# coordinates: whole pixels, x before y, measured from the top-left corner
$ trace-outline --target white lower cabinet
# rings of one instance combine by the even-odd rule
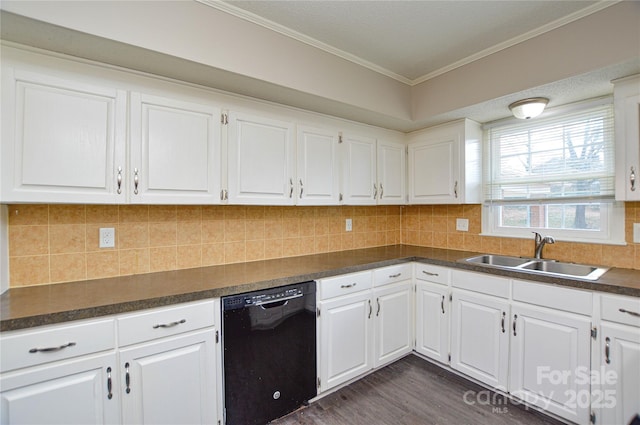
[[[369,271],[350,274],[319,280],[318,359],[319,393],[346,382],[371,370],[389,363],[413,351],[413,291],[411,263],[377,269],[373,273]]]
[[[215,345],[215,330],[207,329],[196,332],[168,338],[120,351],[120,377],[124,391],[122,395],[122,415],[124,424],[213,424],[217,419],[216,401],[217,397],[215,365],[216,354]]]
[[[117,391],[116,355],[114,351],[106,354],[85,356],[41,366],[18,370],[12,373],[3,374],[0,378],[1,397],[0,412],[0,424],[70,424],[84,425],[93,424],[120,424],[119,396],[113,392]]]
[[[416,263],[415,267],[416,273],[416,312],[415,316],[416,352],[444,364],[449,364],[451,302],[450,301],[451,290],[450,286],[450,270],[442,267]]]
[[[640,298],[613,296],[603,296],[601,298],[602,313],[597,357],[601,360],[594,362],[593,369],[597,370],[597,386],[594,392],[592,401],[599,413],[596,423],[605,425],[624,424],[629,424],[636,415],[640,415]]]

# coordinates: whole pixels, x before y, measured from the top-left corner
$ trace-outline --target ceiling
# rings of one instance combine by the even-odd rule
[[[318,47],[406,83],[415,84],[496,51],[510,46],[602,9],[616,3],[611,1],[568,1],[524,0],[512,1],[478,0],[416,1],[394,0],[375,1],[363,0],[339,1],[313,0],[280,1],[266,0],[254,1],[234,0],[211,3],[214,7],[223,8],[229,12]]]

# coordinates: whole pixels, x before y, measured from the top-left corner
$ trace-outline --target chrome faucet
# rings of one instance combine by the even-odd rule
[[[540,234],[536,232],[532,232],[535,236],[535,246],[534,259],[542,259],[542,255],[543,247],[547,244],[554,244],[555,242],[554,238],[550,236],[544,236],[544,237]]]

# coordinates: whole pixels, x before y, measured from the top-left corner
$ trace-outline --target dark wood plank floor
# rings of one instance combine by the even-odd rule
[[[447,425],[462,425],[466,424],[481,425],[556,425],[561,423],[536,411],[526,409],[521,405],[510,403],[500,396],[424,360],[414,355],[410,355],[285,417],[271,423],[279,425],[426,425],[432,424]]]

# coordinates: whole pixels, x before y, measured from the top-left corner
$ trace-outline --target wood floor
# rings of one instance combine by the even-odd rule
[[[433,424],[446,425],[508,425],[530,425],[557,424],[561,423],[536,411],[526,409],[520,405],[509,403],[502,397],[430,363],[414,355],[410,355],[285,417],[271,423],[279,425],[425,425]]]

